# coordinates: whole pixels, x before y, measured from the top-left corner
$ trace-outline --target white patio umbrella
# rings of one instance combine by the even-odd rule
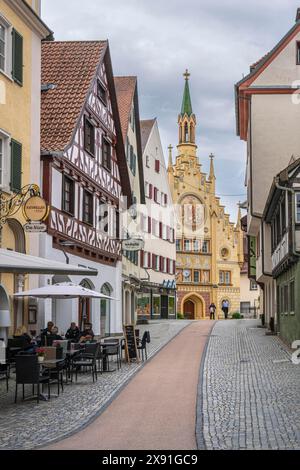
[[[62,283],[60,284],[56,284],[34,289],[27,291],[16,293],[15,292],[14,297],[19,298],[27,297],[44,298],[66,299],[79,298],[96,298],[106,300],[117,300],[98,292],[94,291],[72,283]]]

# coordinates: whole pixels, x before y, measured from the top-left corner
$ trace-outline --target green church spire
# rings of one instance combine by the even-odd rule
[[[190,76],[190,74],[187,69],[185,73],[184,72],[185,82],[184,94],[183,99],[181,113],[182,116],[186,114],[189,116],[193,115],[191,100],[190,94],[189,85],[188,81]]]

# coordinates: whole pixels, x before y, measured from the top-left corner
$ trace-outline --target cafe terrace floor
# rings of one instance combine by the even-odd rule
[[[58,398],[52,398],[47,402],[41,401],[39,405],[34,401],[23,402],[20,387],[18,403],[14,403],[15,384],[13,373],[9,383],[9,390],[7,394],[5,381],[0,381],[0,417],[1,421],[0,434],[0,450],[25,449],[32,449],[42,447],[65,438],[82,429],[100,415],[133,376],[143,367],[143,363],[137,364],[128,364],[123,361],[121,370],[106,374],[98,375],[98,381],[93,384],[91,374],[79,374],[77,384],[74,380],[73,385],[66,385]],[[152,357],[176,336],[184,328],[189,325],[189,321],[184,320],[180,321],[154,321],[147,325],[139,326],[141,337],[145,330],[150,330],[151,342],[148,346],[148,360]],[[56,394],[58,388],[53,384],[51,393]],[[32,386],[28,386],[26,395],[30,396]],[[111,364],[111,368],[115,368],[115,364]]]

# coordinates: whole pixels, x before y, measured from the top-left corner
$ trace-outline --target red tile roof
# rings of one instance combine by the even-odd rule
[[[99,63],[107,48],[107,41],[80,41],[58,42],[42,42],[42,84],[52,84],[57,85],[55,89],[42,92],[41,116],[41,148],[45,151],[64,151],[70,142],[86,98]]]
[[[153,119],[140,121],[141,130],[142,150],[144,152],[146,146],[152,129],[156,121],[156,118]]]
[[[137,82],[137,78],[134,76],[121,76],[119,77],[114,77],[115,86],[118,106],[121,124],[123,139],[125,145],[126,141],[128,131],[129,119],[133,100]]]

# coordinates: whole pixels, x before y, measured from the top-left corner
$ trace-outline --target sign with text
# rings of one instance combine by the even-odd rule
[[[123,332],[124,330],[125,344],[125,348],[126,358],[128,362],[135,361],[139,362],[139,358],[138,354],[136,337],[135,332],[135,326],[133,325],[124,325]]]
[[[140,251],[144,249],[145,244],[144,240],[140,239],[129,239],[127,240],[123,240],[122,245],[122,250],[125,251],[131,252]]]
[[[28,223],[23,226],[25,233],[42,233],[47,231],[47,227],[46,224],[42,223]]]
[[[47,217],[49,213],[49,207],[44,199],[39,196],[33,196],[28,199],[25,203],[23,207],[23,212],[25,219],[29,222],[43,222]]]
[[[249,271],[248,276],[249,278],[256,279],[256,237],[250,236],[248,236],[248,243],[249,263]]]

